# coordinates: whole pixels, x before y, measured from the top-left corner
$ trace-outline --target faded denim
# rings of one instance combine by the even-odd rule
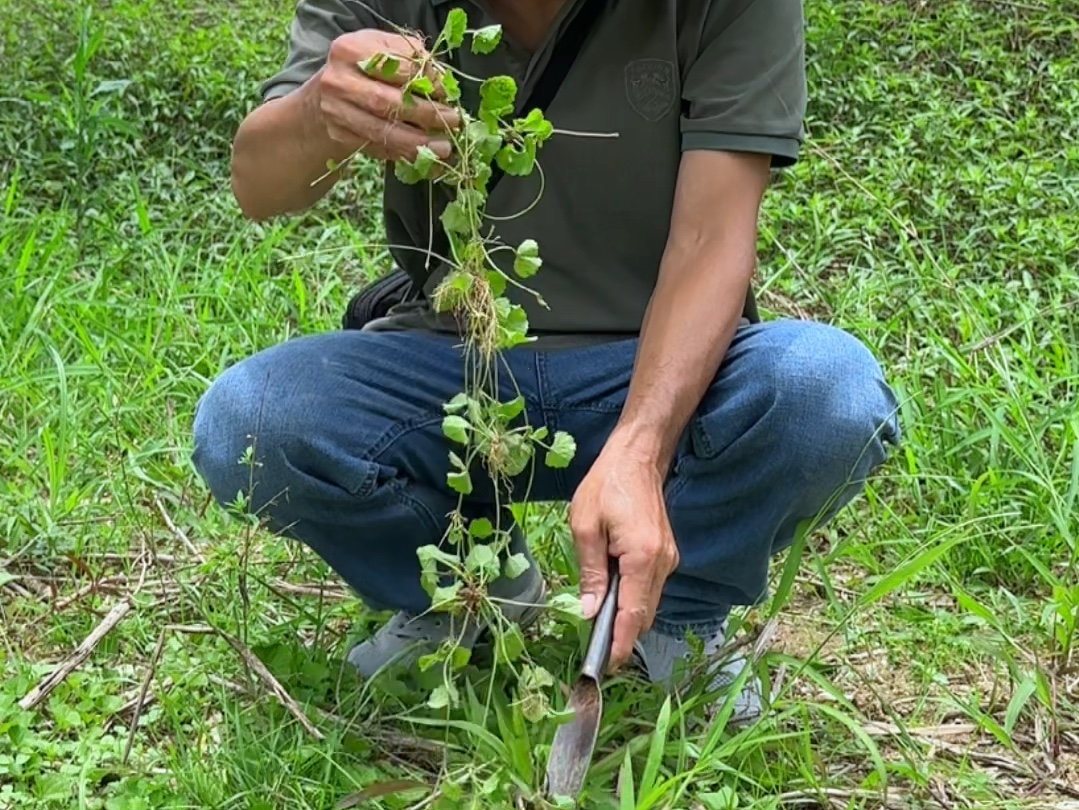
[[[228,368],[202,397],[196,412],[194,465],[220,503],[232,502],[242,491],[273,530],[311,546],[372,608],[421,611],[429,602],[420,585],[416,548],[439,541],[457,497],[445,484],[448,444],[441,432],[442,404],[462,390],[460,349],[453,339],[427,333],[343,331],[297,338],[263,351]],[[826,522],[860,492],[868,475],[884,462],[900,435],[896,400],[871,352],[851,335],[831,326],[790,320],[742,326],[683,438],[666,485],[666,501],[681,556],[680,568],[667,583],[656,624],[657,629],[706,631],[718,627],[732,605],[754,604],[766,595],[770,557],[789,546],[803,521]],[[569,469],[555,470],[538,464],[529,484],[532,501],[568,501],[615,424],[626,397],[637,341],[627,340],[578,348],[510,351],[505,361],[526,401],[529,423],[572,433],[579,450]],[[479,475],[468,506],[472,516],[493,512],[494,494]],[[253,439],[256,464],[253,471],[239,462]],[[515,396],[509,373],[499,376],[505,398]]]

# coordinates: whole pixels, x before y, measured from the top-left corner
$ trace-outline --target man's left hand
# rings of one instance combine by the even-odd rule
[[[615,670],[628,661],[637,638],[652,626],[665,583],[680,561],[664,498],[664,477],[653,460],[633,450],[609,442],[577,489],[570,506],[570,525],[577,551],[583,612],[586,619],[593,618],[601,606],[608,586],[609,558],[616,558],[621,578],[610,665]]]

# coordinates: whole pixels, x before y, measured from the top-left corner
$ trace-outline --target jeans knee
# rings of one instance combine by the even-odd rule
[[[329,402],[325,397],[326,380],[307,379],[300,370],[253,357],[225,371],[201,398],[195,413],[193,464],[219,503],[228,504],[243,496],[249,509],[262,511],[299,492],[311,495],[314,489],[330,487],[363,497],[373,489],[378,473],[377,465],[348,452],[358,444],[335,434],[337,422],[328,418]]]
[[[877,360],[866,346],[853,336],[837,328],[824,325],[805,325],[776,360],[776,414],[785,426],[786,440],[794,444],[803,474],[810,479],[862,478],[887,458],[886,445],[898,443],[900,430],[897,415],[897,402]]]
[[[194,444],[192,462],[218,502],[224,504],[231,503],[241,496],[247,497],[250,486],[253,449],[251,444],[257,415],[252,405],[252,392],[246,369],[241,364],[228,370],[212,383],[197,403],[193,426]]]

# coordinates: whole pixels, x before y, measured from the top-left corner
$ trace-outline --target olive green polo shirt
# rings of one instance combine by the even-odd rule
[[[787,166],[798,158],[806,100],[802,0],[609,0],[546,114],[557,130],[615,136],[601,137],[557,133],[539,149],[540,169],[527,177],[506,176],[491,194],[487,208],[496,235],[511,247],[530,237],[538,242],[543,266],[526,284],[547,303],[542,307],[531,294],[511,289],[506,294],[526,309],[532,333],[546,346],[636,336],[655,285],[667,238],[681,155],[684,150],[729,150],[770,154],[773,167]],[[341,34],[365,28],[390,29],[386,20],[436,37],[452,7],[465,9],[472,29],[497,22],[481,0],[300,0],[292,26],[290,52],[281,70],[263,85],[265,99],[277,98],[299,87],[324,64],[331,41]],[[432,219],[428,184],[405,185],[387,167],[383,202],[386,231],[394,260],[402,269],[424,268],[430,228],[452,192],[434,200],[435,215]],[[523,103],[561,34],[585,0],[567,0],[545,43],[532,55],[505,36],[493,54],[477,55],[466,45],[454,53],[454,66],[477,78],[506,73],[518,81],[518,101]],[[409,311],[390,318],[382,328],[439,327],[433,313]],[[437,269],[425,289],[430,293],[443,275]]]

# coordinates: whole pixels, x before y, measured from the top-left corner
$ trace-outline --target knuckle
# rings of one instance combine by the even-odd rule
[[[355,33],[346,33],[337,37],[331,42],[328,53],[330,62],[357,61],[360,55],[357,45],[357,37]]]
[[[389,121],[382,121],[377,129],[377,139],[379,143],[388,146],[391,142],[395,127],[393,123]]]
[[[395,105],[389,90],[380,85],[375,84],[370,91],[364,97],[363,103],[367,110],[377,117],[384,119],[389,119],[392,115],[395,109]]]
[[[319,88],[322,92],[322,99],[323,107],[325,107],[328,99],[332,99],[344,90],[343,74],[341,70],[333,64],[328,64],[326,68],[320,75],[318,80],[319,84]]]

